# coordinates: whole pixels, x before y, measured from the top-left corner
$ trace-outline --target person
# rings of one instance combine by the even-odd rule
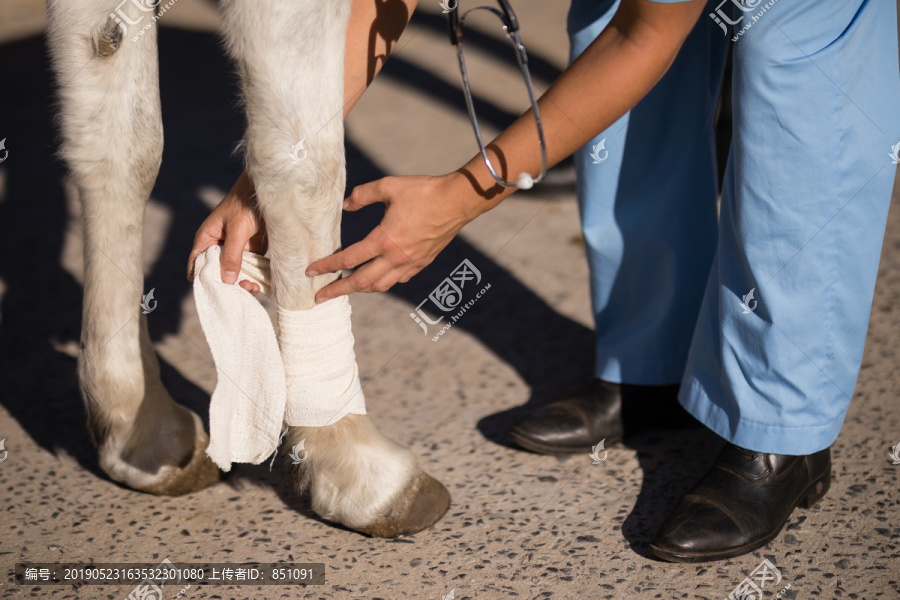
[[[900,139],[898,55],[896,3],[877,0],[835,2],[759,0],[574,0],[568,16],[572,61],[539,101],[550,165],[575,153],[578,199],[589,263],[596,332],[596,379],[582,393],[533,410],[511,426],[510,437],[525,448],[544,453],[581,452],[603,438],[612,443],[645,426],[676,419],[681,408],[727,442],[712,468],[661,523],[649,547],[657,557],[678,563],[717,560],[746,554],[772,541],[797,506],[811,506],[827,492],[831,479],[830,448],[841,428],[859,372],[897,158],[893,143]],[[387,206],[382,222],[364,240],[309,265],[307,275],[356,269],[318,292],[317,303],[354,292],[385,291],[421,272],[468,222],[499,204],[515,190],[497,186],[479,155],[457,170],[440,177],[388,177],[355,188],[343,204],[349,212],[380,201]],[[258,230],[246,190],[233,190],[200,228],[192,256],[213,242],[240,249]],[[540,155],[534,118],[527,112],[490,143],[488,153],[506,181],[539,170]],[[733,56],[733,134],[718,214],[713,124],[727,53]],[[602,141],[609,155],[601,162],[595,150]],[[229,243],[229,226],[240,231]]]

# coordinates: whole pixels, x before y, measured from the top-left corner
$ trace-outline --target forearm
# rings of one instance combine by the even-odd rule
[[[644,0],[625,0],[610,24],[601,34],[565,71],[538,101],[547,148],[548,162],[551,166],[568,156],[611,125],[642,99],[666,72],[703,8],[703,2],[692,2],[681,5],[658,4],[651,6]],[[541,159],[537,128],[530,109],[488,145],[488,154],[497,173],[508,181],[514,181],[522,171],[535,175],[540,171]],[[517,190],[498,185],[485,166],[479,154],[459,170],[458,183],[469,191],[466,195],[476,216],[490,209]]]
[[[412,15],[418,0],[352,0],[351,11],[346,38],[344,62],[344,118],[348,114],[385,63]]]

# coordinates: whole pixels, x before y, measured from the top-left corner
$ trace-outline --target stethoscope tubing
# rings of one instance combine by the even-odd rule
[[[459,16],[458,7],[449,14],[450,34],[451,43],[456,47],[466,105],[482,158],[488,170],[497,183],[504,187],[526,189],[541,181],[546,174],[548,161],[544,132],[532,81],[528,67],[527,53],[519,35],[517,18],[506,0],[499,0],[504,12],[486,6],[473,8]],[[537,178],[523,172],[516,181],[507,181],[498,174],[488,156],[476,115],[463,50],[462,25],[468,15],[474,10],[485,10],[494,14],[502,20],[505,33],[514,45],[517,62],[524,78],[536,124],[541,152],[541,170]]]

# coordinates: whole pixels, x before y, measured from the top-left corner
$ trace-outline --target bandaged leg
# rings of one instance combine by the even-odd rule
[[[390,537],[417,532],[442,517],[449,503],[449,495],[442,485],[419,469],[412,452],[381,434],[365,414],[365,404],[354,353],[349,300],[340,297],[307,310],[278,310],[279,338],[285,367],[288,400],[285,421],[290,426],[286,447],[293,448],[302,442],[306,453],[301,466],[290,471],[301,489],[309,489],[314,510],[323,517],[375,536]],[[300,457],[288,455],[290,467]]]
[[[416,477],[418,470],[414,455],[407,449],[380,434],[365,415],[365,404],[354,353],[350,305],[347,297],[339,297],[307,310],[278,310],[278,330],[287,383],[287,406],[284,423],[291,425],[288,448],[303,441],[309,463],[303,474],[325,474],[309,486],[314,510],[325,518],[359,529],[370,525],[391,512],[391,506]]]
[[[256,201],[266,224],[275,300],[279,311],[279,340],[287,384],[287,442],[284,446],[287,468],[299,491],[308,487],[316,513],[362,532],[389,537],[421,531],[439,519],[449,506],[449,495],[442,485],[421,472],[410,452],[385,437],[368,421],[352,349],[349,308],[346,298],[315,306],[315,292],[338,278],[333,274],[307,277],[308,265],[340,248],[340,222],[345,174],[343,140],[343,50],[351,1],[311,2],[284,2],[261,0],[254,2],[222,1],[224,35],[231,55],[238,61],[247,112],[247,170],[256,187]],[[304,151],[302,159],[290,151],[302,140]]]
[[[416,461],[411,452],[380,434],[367,418],[345,419],[348,415],[366,415],[365,404],[353,347],[354,341],[351,329],[351,309],[348,299],[342,296],[307,310],[278,310],[278,330],[287,383],[287,405],[284,422],[292,427],[289,448],[303,440],[310,464],[305,473],[326,472],[316,485],[310,486],[313,508],[323,517],[356,528],[369,524],[390,510],[390,504],[416,473]],[[356,463],[351,470],[345,462],[349,456]],[[312,447],[327,448],[327,452],[314,451]]]

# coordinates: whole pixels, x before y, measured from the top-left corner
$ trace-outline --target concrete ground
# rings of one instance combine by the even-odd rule
[[[522,410],[575,390],[590,377],[592,340],[586,264],[571,181],[562,172],[556,184],[518,195],[469,226],[423,274],[391,293],[353,297],[357,352],[371,416],[384,433],[413,449],[424,468],[445,483],[453,495],[451,511],[434,528],[403,540],[370,539],[321,521],[284,486],[282,467],[239,465],[228,480],[188,497],[164,498],[140,494],[113,483],[101,472],[87,434],[74,371],[80,320],[82,263],[78,207],[66,199],[51,118],[52,87],[42,37],[44,10],[37,0],[4,0],[0,10],[0,131],[10,154],[0,168],[0,433],[8,453],[0,466],[0,598],[125,598],[132,586],[44,587],[16,584],[11,573],[16,562],[322,562],[328,582],[317,588],[215,585],[186,589],[183,599],[362,598],[725,598],[766,557],[783,579],[764,588],[765,599],[790,584],[782,598],[895,598],[900,596],[900,465],[892,465],[887,452],[900,441],[900,369],[900,212],[890,213],[863,367],[845,426],[834,446],[834,485],[817,507],[796,511],[782,533],[766,548],[736,559],[701,565],[668,564],[649,557],[648,543],[656,525],[711,464],[722,442],[710,434],[644,434],[608,451],[608,459],[596,466],[587,455],[559,459],[519,451],[504,437],[507,424]],[[179,0],[162,21],[160,53],[166,144],[163,166],[147,212],[146,289],[154,288],[158,306],[148,319],[167,387],[177,399],[205,416],[216,376],[183,272],[193,232],[238,175],[241,164],[230,154],[243,129],[232,72],[215,37],[215,11],[202,0]],[[349,186],[387,174],[440,173],[456,168],[475,151],[438,2],[426,2],[398,44],[398,51],[347,122]],[[525,106],[524,97],[507,94],[517,75],[494,34],[471,35],[469,60],[487,133],[494,133]],[[410,312],[465,258],[475,265],[490,290],[436,343],[411,320]],[[534,0],[516,1],[537,84],[542,90],[560,72],[567,55],[564,4]],[[376,208],[345,218],[345,243],[361,238],[380,218]]]

